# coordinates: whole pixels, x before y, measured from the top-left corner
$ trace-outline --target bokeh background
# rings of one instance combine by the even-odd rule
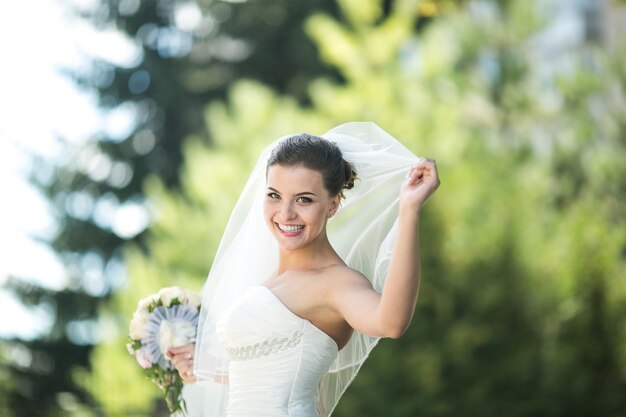
[[[626,43],[626,2],[618,0],[318,0],[300,1],[278,0],[48,0],[26,6],[3,3],[2,63],[2,163],[4,171],[0,347],[0,416],[167,416],[157,389],[146,380],[125,347],[128,322],[138,300],[164,286],[179,285],[200,291],[230,211],[261,148],[281,135],[304,131],[319,134],[345,121],[373,120],[417,154],[436,158],[443,184],[423,213],[423,285],[413,325],[401,340],[382,340],[340,403],[335,416],[626,416]],[[42,58],[54,63],[54,83],[42,75]],[[16,229],[29,234],[30,244],[18,244]]]

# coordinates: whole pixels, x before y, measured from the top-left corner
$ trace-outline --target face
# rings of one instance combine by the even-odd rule
[[[297,250],[321,242],[326,239],[326,220],[335,213],[339,204],[339,196],[331,197],[323,184],[323,178],[320,172],[299,166],[291,167],[279,165],[271,165],[267,171],[266,194],[264,202],[264,214],[267,225],[283,250]]]

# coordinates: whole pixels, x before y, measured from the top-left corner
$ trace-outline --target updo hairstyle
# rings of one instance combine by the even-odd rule
[[[280,165],[288,167],[300,166],[320,172],[323,178],[325,188],[332,197],[339,195],[344,199],[343,190],[352,189],[357,178],[357,173],[349,162],[344,160],[340,149],[336,144],[318,136],[303,133],[282,139],[271,153],[267,165],[267,169],[273,165]]]

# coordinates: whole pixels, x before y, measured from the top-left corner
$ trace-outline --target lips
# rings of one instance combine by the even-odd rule
[[[299,235],[304,228],[304,225],[289,225],[285,224],[275,223],[277,227],[281,233],[282,234],[286,236],[294,236]]]
[[[301,230],[305,227],[302,225],[286,225],[278,223],[278,227],[283,231],[288,232],[296,232]]]

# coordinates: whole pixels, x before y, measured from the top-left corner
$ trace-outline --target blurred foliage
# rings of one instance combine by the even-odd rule
[[[252,81],[239,81],[229,91],[226,102],[214,102],[205,111],[205,124],[214,145],[207,147],[199,134],[186,141],[180,191],[173,191],[155,176],[144,184],[155,217],[145,241],[149,254],[132,245],[124,252],[130,279],[101,314],[110,320],[108,343],[95,348],[93,375],[83,374],[83,381],[110,416],[150,411],[156,391],[147,389],[138,366],[123,348],[128,320],[140,298],[172,283],[198,290],[207,273],[229,213],[262,146],[287,133],[306,131],[319,134],[346,120],[373,120],[417,153],[437,159],[443,184],[423,214],[423,287],[413,325],[403,339],[381,342],[336,409],[336,416],[480,415],[621,416],[626,408],[626,236],[626,140],[626,53],[608,55],[589,44],[566,45],[557,50],[548,48],[549,24],[533,2],[482,1],[451,9],[419,32],[414,31],[424,13],[424,2],[396,1],[388,8],[381,2],[340,0],[346,24],[322,13],[307,20],[306,30],[318,46],[322,59],[337,69],[346,83],[320,78],[309,84],[310,108]]]
[[[10,378],[9,365],[9,356],[7,351],[7,347],[3,341],[0,341],[0,415],[10,415],[10,409],[9,394],[14,388]]]
[[[88,363],[90,351],[83,345],[70,341],[66,334],[70,332],[85,340],[95,337],[91,333],[97,327],[93,317],[96,313],[97,306],[89,295],[71,290],[58,291],[46,289],[11,277],[6,285],[19,295],[22,302],[28,309],[42,311],[48,314],[56,313],[56,318],[45,338],[32,340],[7,339],[0,342],[0,366],[6,376],[0,376],[0,387],[5,388],[2,381],[4,377],[10,382],[3,391],[12,412],[0,415],[13,415],[37,416],[41,415],[64,416],[67,410],[84,410],[83,404],[93,402],[92,398],[72,376],[70,371],[76,363]]]

